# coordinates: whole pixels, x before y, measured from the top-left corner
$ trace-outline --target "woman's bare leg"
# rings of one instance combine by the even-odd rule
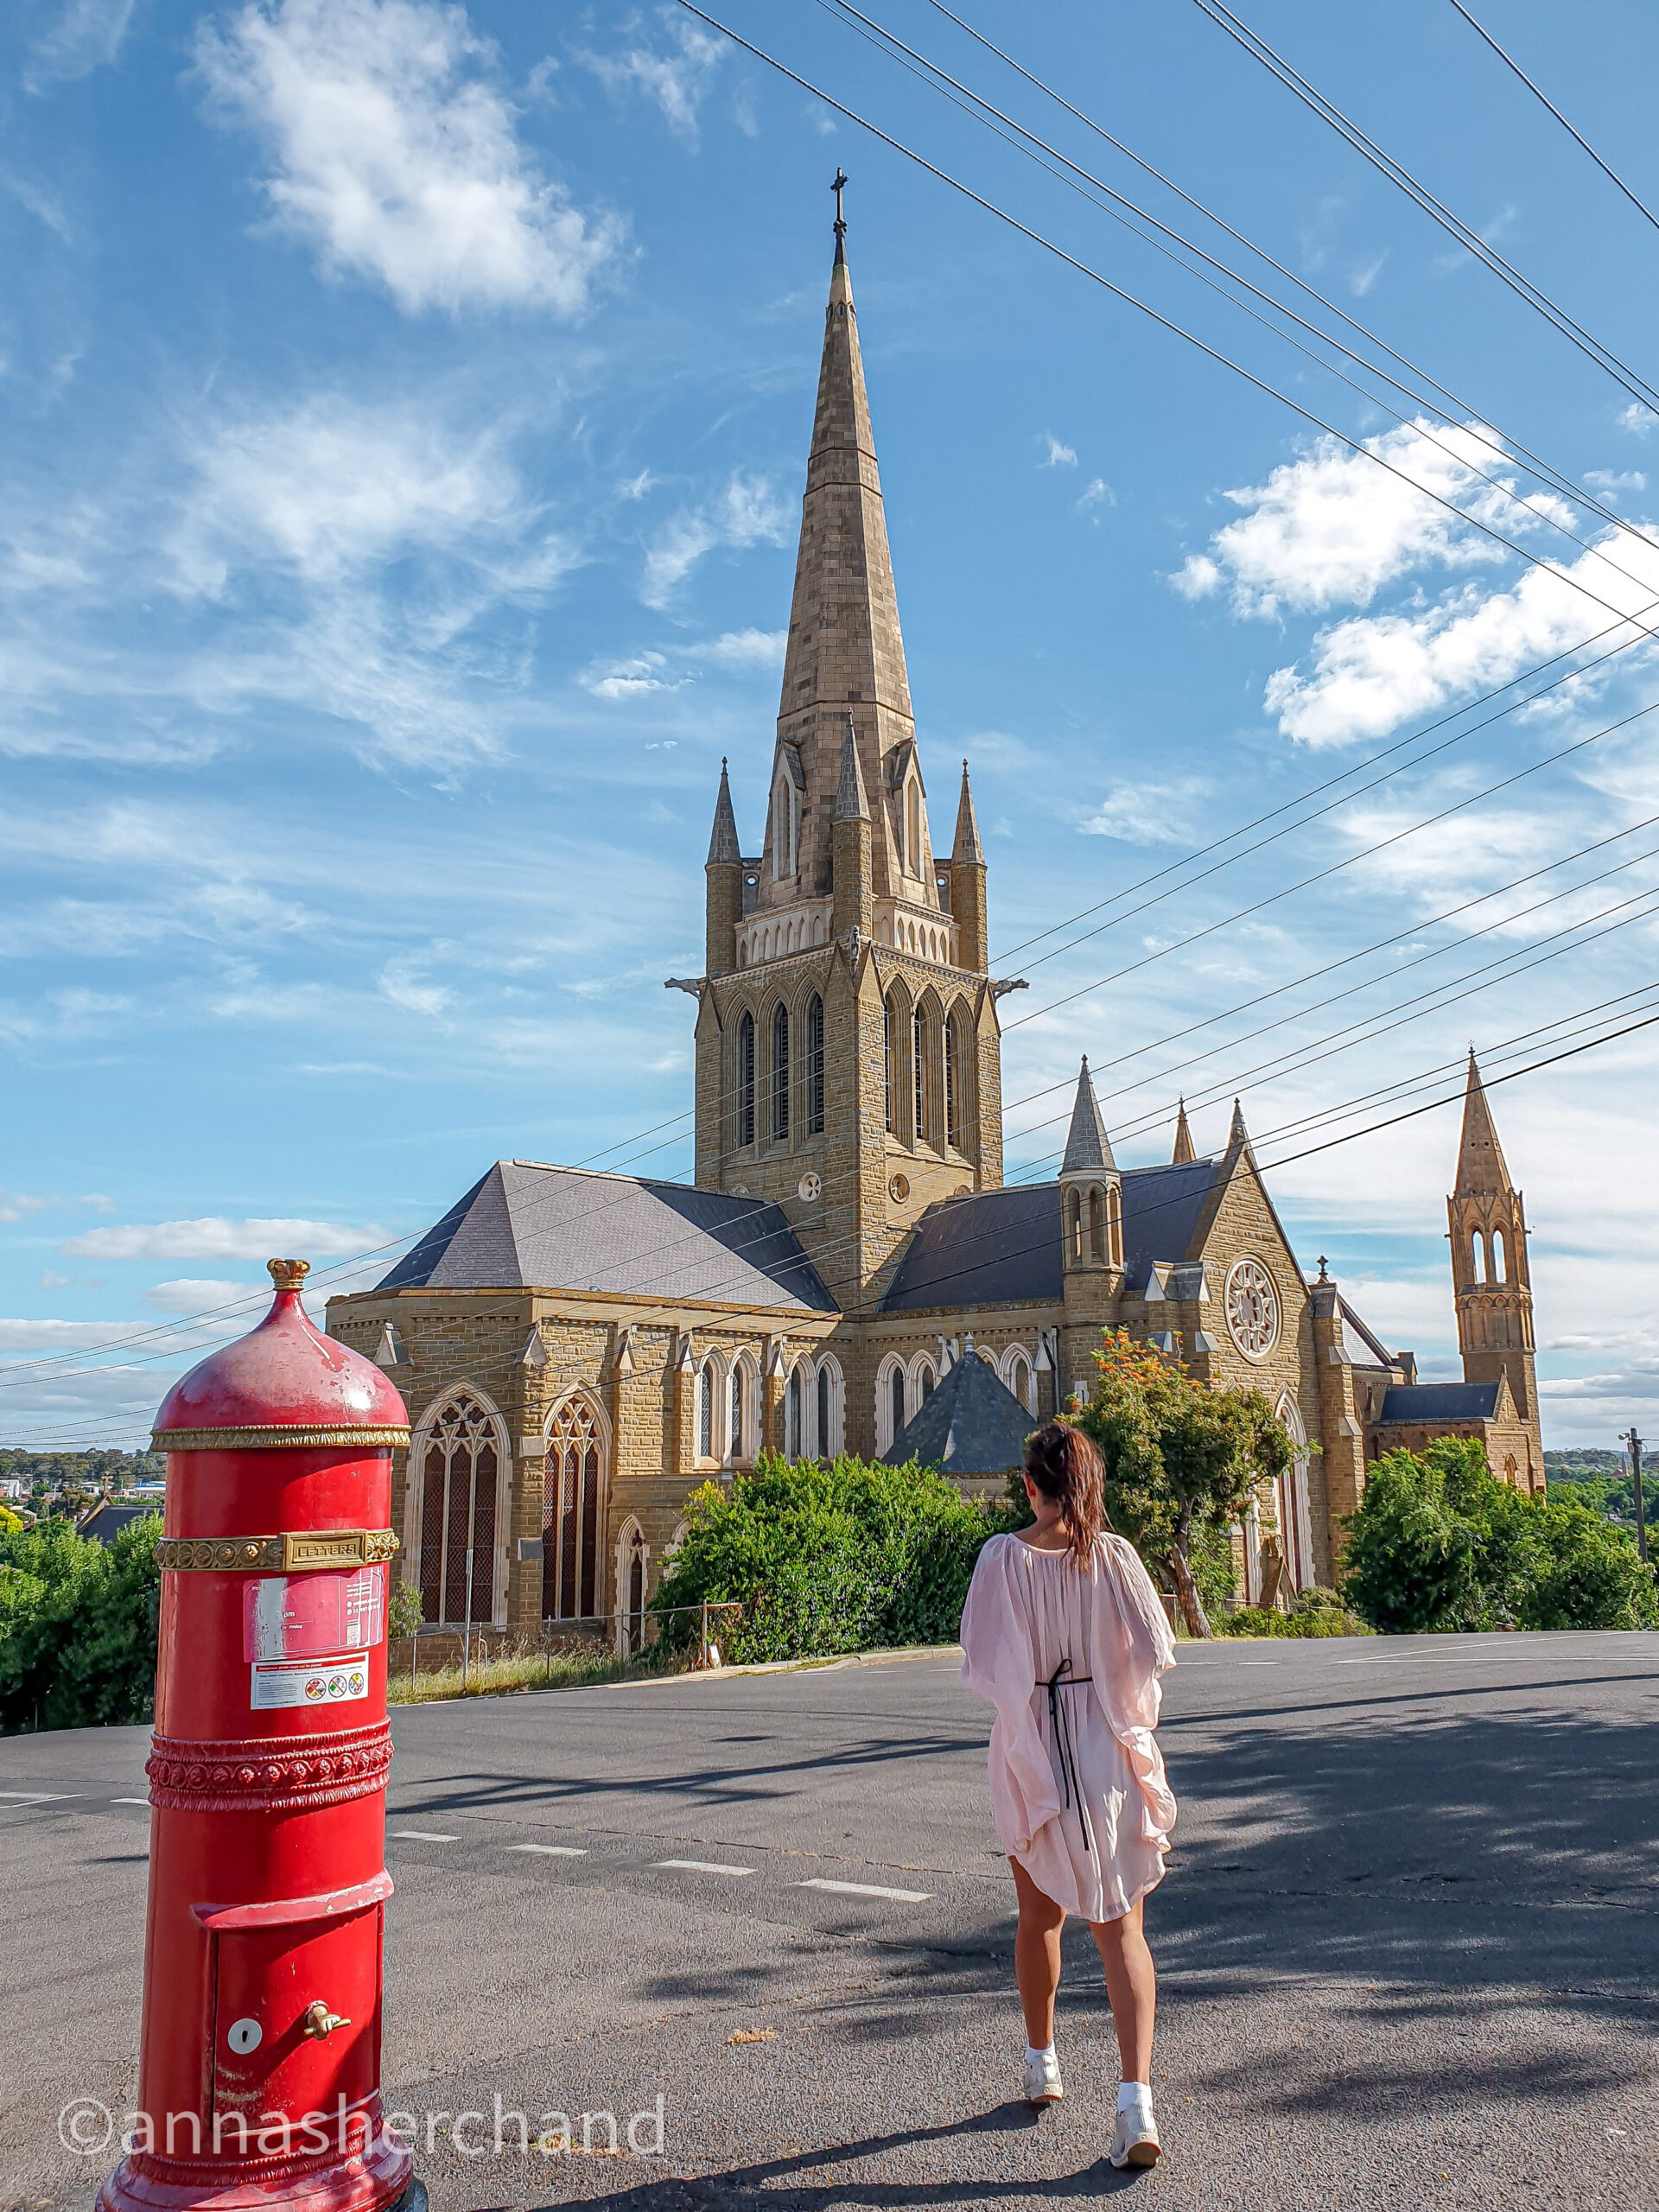
[[[1090,1924],[1099,1950],[1119,2044],[1122,2081],[1148,2083],[1154,2020],[1156,1987],[1154,1961],[1142,1929],[1142,1900],[1138,1900],[1128,1914],[1113,1922]]]
[[[1065,1910],[1039,1889],[1023,1868],[1010,1859],[1020,1910],[1015,1941],[1015,1967],[1028,2044],[1035,2050],[1046,2050],[1053,2042],[1054,2001],[1059,1982],[1061,1964],[1060,1933],[1065,1916]]]

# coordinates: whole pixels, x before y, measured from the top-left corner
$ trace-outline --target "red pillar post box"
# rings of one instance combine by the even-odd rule
[[[392,1886],[385,1867],[385,1787],[392,1750],[385,1713],[391,1450],[408,1442],[406,1408],[388,1380],[366,1359],[317,1332],[300,1303],[305,1262],[272,1260],[275,1303],[257,1328],[194,1368],[166,1397],[154,1440],[168,1456],[154,1746],[149,1764],[152,1823],[138,2109],[143,2117],[130,2151],[101,2190],[99,2212],[386,2212],[424,2206],[408,2150],[385,2132],[379,2095],[383,1916]]]

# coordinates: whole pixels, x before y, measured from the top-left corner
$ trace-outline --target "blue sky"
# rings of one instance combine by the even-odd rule
[[[1498,1071],[1556,1051],[1580,1011],[1638,989],[1652,972],[1659,779],[1648,723],[1548,759],[1659,697],[1655,652],[1618,619],[1659,595],[1657,420],[1452,242],[1190,4],[976,8],[973,24],[1459,397],[1436,418],[1340,382],[919,84],[817,0],[728,0],[733,26],[1389,464],[1353,453],[671,8],[373,0],[14,0],[0,24],[0,712],[7,1141],[0,1164],[0,1439],[42,1444],[139,1440],[168,1380],[283,1248],[353,1286],[378,1271],[346,1263],[423,1228],[499,1154],[690,1173],[689,1125],[607,1152],[689,1108],[690,1003],[661,982],[701,966],[702,860],[722,753],[747,844],[758,842],[830,254],[830,173],[849,169],[849,246],[935,835],[948,838],[957,760],[970,758],[987,843],[998,972],[1030,976],[1006,1014],[1011,1169],[1041,1173],[1077,1052],[1090,1052],[1124,1160],[1166,1157],[1177,1091],[1193,1100],[1199,1147],[1219,1144],[1237,1086],[1266,1162],[1398,1109],[1302,1125],[1391,1084],[1440,1097],[1471,1039]],[[1251,26],[1618,357],[1652,359],[1659,237],[1442,0],[1354,10],[1256,0]],[[1530,1217],[1547,1442],[1603,1443],[1659,1393],[1650,1030],[1494,1090],[1495,1113]],[[1370,1322],[1437,1376],[1458,1372],[1443,1230],[1458,1121],[1451,1109],[1285,1166],[1273,1184],[1305,1264],[1323,1251]],[[1637,192],[1656,200],[1649,110],[1659,24],[1628,0],[1486,0],[1481,16]],[[886,0],[879,19],[1163,219],[1222,238],[918,0]],[[1184,857],[1334,777],[1329,811],[1201,880]],[[1337,1052],[1333,1032],[1469,976],[1476,995]],[[1471,702],[1559,655],[1554,697],[1478,729]],[[1358,763],[1445,718],[1455,744],[1359,793]],[[1550,937],[1560,957],[1505,981],[1472,974]],[[1554,469],[1550,489],[1511,458],[1517,440]]]

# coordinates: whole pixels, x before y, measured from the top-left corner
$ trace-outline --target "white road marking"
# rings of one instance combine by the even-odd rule
[[[928,1900],[931,1893],[824,1878],[815,1878],[800,1882],[797,1885],[845,1895],[876,1897],[905,1902],[920,1902]]]
[[[445,1843],[459,1840],[454,1834],[415,1830],[391,1831],[391,1840],[406,1840],[437,1843]]]
[[[558,1846],[541,1843],[524,1843],[508,1847],[518,1852],[546,1855],[573,1856],[588,1855],[586,1848]]]
[[[747,1866],[676,1859],[655,1863],[658,1867],[735,1876],[751,1875],[755,1870]]]
[[[25,1803],[35,1803],[67,1801],[79,1796],[84,1793],[56,1793],[9,1791],[0,1791],[0,1799]]]
[[[119,1797],[109,1801],[113,1804],[141,1806],[148,1807],[151,1802],[147,1798],[128,1797]]]

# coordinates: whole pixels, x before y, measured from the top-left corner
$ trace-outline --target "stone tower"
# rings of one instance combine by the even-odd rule
[[[1447,1201],[1459,1337],[1466,1382],[1490,1382],[1506,1376],[1519,1418],[1531,1431],[1542,1465],[1535,1370],[1533,1317],[1522,1195],[1510,1180],[1471,1047],[1455,1191]]]
[[[1059,1173],[1065,1370],[1085,1395],[1092,1383],[1090,1362],[1099,1347],[1102,1331],[1116,1325],[1125,1276],[1121,1175],[1112,1153],[1085,1055],[1082,1059],[1067,1141]]]
[[[759,854],[744,855],[723,766],[707,866],[707,973],[697,988],[696,1182],[780,1203],[844,1312],[867,1311],[879,1295],[897,1247],[928,1205],[957,1192],[999,1187],[1001,1180],[1000,1036],[988,969],[985,863],[965,764],[950,858],[934,859],[844,238],[838,218],[779,709]]]

